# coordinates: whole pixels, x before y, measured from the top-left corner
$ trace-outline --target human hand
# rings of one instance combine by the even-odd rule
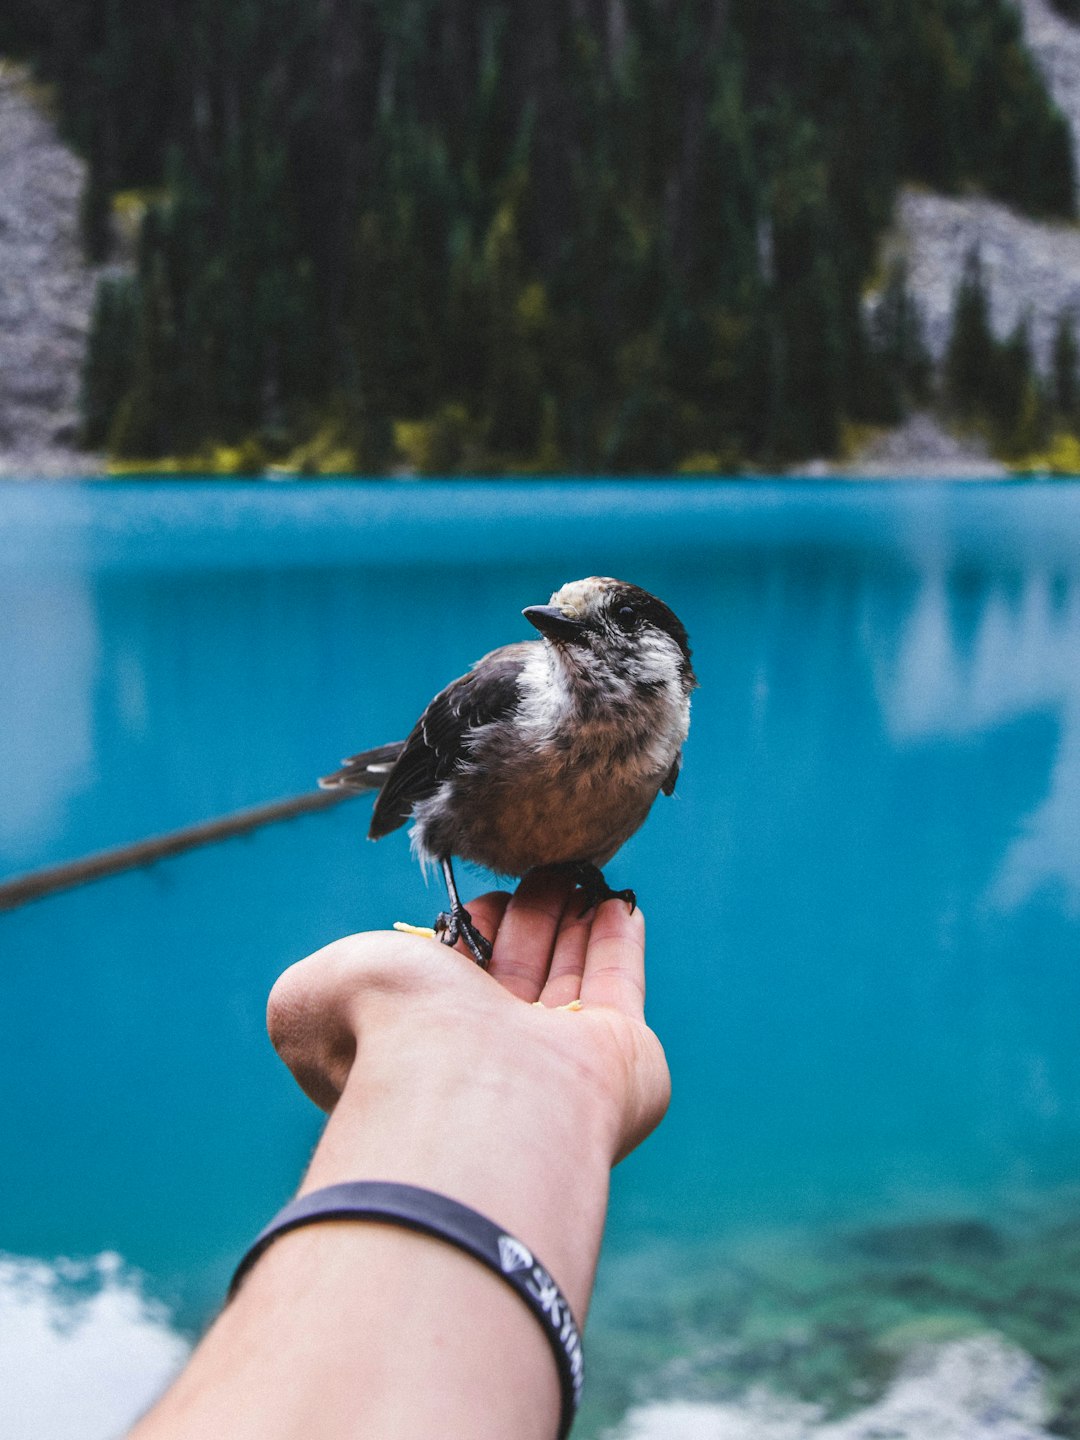
[[[556,1278],[580,1323],[586,1316],[604,1226],[610,1166],[658,1124],[669,1098],[669,1077],[662,1049],[644,1021],[643,918],[615,899],[583,917],[567,877],[540,871],[526,878],[513,897],[492,893],[473,902],[474,920],[495,942],[490,974],[431,940],[391,932],[359,935],[336,942],[287,971],[274,987],[267,1012],[271,1039],[308,1095],[331,1112],[300,1193],[350,1179],[389,1180],[433,1189],[479,1211],[527,1245]],[[498,1278],[454,1247],[392,1226],[334,1223],[303,1227],[277,1238],[212,1328],[174,1388],[136,1430],[141,1440],[227,1433],[238,1440],[458,1436],[478,1440],[545,1440],[554,1433],[561,1400],[548,1343],[530,1313]]]
[[[581,897],[565,874],[550,870],[527,875],[512,897],[496,891],[470,903],[474,921],[494,942],[489,972],[480,971],[460,945],[461,957],[423,938],[391,932],[369,932],[337,941],[286,971],[274,987],[268,1004],[268,1029],[276,1049],[306,1093],[323,1109],[333,1110],[360,1056],[381,1076],[391,1055],[410,1090],[421,1084],[426,1074],[446,1085],[463,1066],[476,1083],[489,1082],[506,1068],[555,1106],[583,1116],[605,1146],[609,1165],[633,1149],[662,1119],[671,1091],[664,1051],[644,1020],[644,920],[619,900],[609,900],[584,916],[577,913]]]
[[[492,893],[473,902],[474,920],[495,942],[490,974],[431,940],[392,932],[358,935],[336,942],[285,972],[270,994],[268,1025],[274,1044],[306,1092],[331,1114],[300,1192],[346,1180],[391,1180],[436,1190],[482,1212],[544,1260],[581,1323],[587,1311],[603,1229],[610,1166],[660,1121],[670,1085],[661,1045],[644,1023],[643,919],[616,899],[581,917],[570,881],[557,873],[527,876],[513,897]],[[277,1238],[208,1334],[179,1380],[136,1430],[144,1440],[227,1433],[238,1440],[439,1435],[544,1440],[554,1432],[561,1399],[548,1344],[528,1309],[489,1271],[452,1246],[393,1226],[334,1223],[303,1227]]]

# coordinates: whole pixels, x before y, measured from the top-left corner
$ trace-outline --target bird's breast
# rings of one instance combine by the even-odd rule
[[[603,865],[643,822],[678,749],[659,757],[645,735],[629,737],[610,726],[577,727],[569,734],[561,732],[537,737],[493,727],[488,734],[477,736],[467,761],[415,813],[414,844],[422,855],[454,854],[502,874],[521,875],[534,866],[579,861]]]

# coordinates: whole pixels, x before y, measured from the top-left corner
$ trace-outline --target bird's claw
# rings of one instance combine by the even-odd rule
[[[453,907],[450,912],[441,912],[435,922],[435,934],[442,944],[454,947],[461,938],[465,943],[477,965],[486,971],[492,957],[492,944],[476,927],[468,910],[463,907]]]
[[[582,902],[579,914],[583,915],[597,905],[611,899],[618,899],[626,903],[631,914],[636,908],[636,892],[632,889],[613,890],[607,883],[599,868],[588,864],[574,866],[573,875],[576,883],[582,891]]]
[[[618,899],[626,903],[631,914],[636,910],[636,892],[629,888],[617,890],[605,886],[593,891],[586,887],[583,892],[582,906],[579,913],[583,915],[599,904],[611,899]]]

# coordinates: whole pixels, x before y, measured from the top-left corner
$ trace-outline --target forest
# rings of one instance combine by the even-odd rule
[[[88,256],[108,261],[119,214],[139,217],[135,264],[104,271],[84,379],[85,442],[122,460],[201,455],[228,446],[241,470],[281,463],[305,470],[460,472],[713,472],[772,467],[838,451],[846,427],[895,422],[933,383],[902,272],[880,275],[879,244],[901,182],[997,197],[1035,217],[1075,217],[1071,137],[1024,48],[1017,12],[1004,0],[9,0],[0,21],[0,51],[26,56],[52,90],[64,132],[89,163],[81,220]],[[943,393],[969,398],[962,353],[942,381]],[[968,277],[968,330],[980,282],[975,256]],[[864,299],[876,287],[884,298],[871,313]]]

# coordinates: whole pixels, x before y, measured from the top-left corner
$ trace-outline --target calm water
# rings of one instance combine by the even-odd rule
[[[984,1244],[1015,1258],[1009,1226],[1029,1226],[1023,1253],[1056,1270],[1045,1236],[1074,1234],[1070,1188],[1080,1177],[1080,489],[1069,485],[898,487],[661,484],[148,484],[0,487],[0,875],[11,874],[300,790],[350,750],[403,735],[432,691],[493,645],[527,635],[519,611],[582,573],[618,573],[661,594],[688,624],[701,684],[680,788],[609,868],[613,885],[634,884],[650,921],[650,1019],[668,1047],[676,1098],[661,1132],[618,1172],[594,1335],[596,1390],[582,1436],[635,1400],[680,1391],[670,1357],[747,1331],[731,1290],[739,1265],[793,1272],[774,1257],[797,1236],[867,1333],[878,1323],[869,1281],[906,1235],[928,1275]],[[0,1086],[5,1100],[0,1250],[21,1259],[0,1272],[0,1376],[25,1390],[39,1378],[10,1360],[15,1306],[25,1335],[72,1288],[93,1322],[120,1327],[145,1389],[216,1302],[237,1252],[294,1185],[319,1125],[272,1055],[261,1028],[265,994],[279,970],[345,931],[431,917],[441,897],[424,886],[401,835],[367,846],[363,801],[0,916]],[[848,1409],[869,1382],[847,1354],[827,1383],[768,1363],[754,1378]],[[1061,1426],[1062,1371],[1036,1338],[1010,1335],[1046,1365]],[[732,1379],[696,1370],[692,1395],[708,1403],[730,1398]],[[70,1389],[73,1354],[44,1340],[35,1352]],[[111,1432],[81,1409],[83,1429],[39,1431],[94,1440]],[[122,1257],[56,1272],[57,1257]],[[104,1342],[117,1394],[131,1378]],[[620,1373],[632,1351],[640,1393]],[[888,1253],[865,1260],[867,1234]],[[47,1298],[31,1311],[30,1279]]]

